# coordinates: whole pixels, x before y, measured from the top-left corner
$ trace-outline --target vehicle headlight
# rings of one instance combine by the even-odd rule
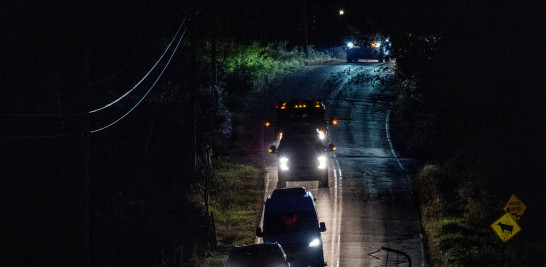
[[[347,42],[347,47],[350,48],[354,48],[354,43],[350,42],[348,44]]]
[[[309,241],[309,247],[315,247],[319,246],[321,242],[320,241],[318,238],[313,239],[310,243]]]
[[[279,162],[279,168],[284,171],[289,170],[288,162],[288,158],[286,157],[280,157]]]
[[[318,162],[318,169],[326,169],[327,166],[326,161],[327,161],[326,156],[322,155],[317,158]]]
[[[325,138],[325,134],[323,130],[318,130],[317,128],[318,135],[320,140],[324,140]]]

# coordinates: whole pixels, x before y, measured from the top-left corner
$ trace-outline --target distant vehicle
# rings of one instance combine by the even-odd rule
[[[279,243],[266,243],[264,244],[257,244],[233,248],[227,260],[226,267],[254,267],[258,266],[271,267],[287,267],[291,266],[289,260],[284,251]]]
[[[347,62],[354,62],[360,59],[368,59],[377,60],[380,62],[389,61],[391,58],[391,50],[390,52],[391,45],[389,37],[382,37],[378,35],[374,35],[376,36],[362,40],[356,40],[348,42],[346,46],[342,47],[346,50],[347,58]]]
[[[256,227],[256,235],[263,238],[264,242],[268,243],[279,242],[289,257],[293,259],[292,265],[297,266],[325,266],[321,233],[326,231],[326,226],[324,222],[318,222],[318,218],[314,201],[312,194],[303,187],[293,188],[275,189],[266,201],[264,213],[263,232],[260,227]]]
[[[328,124],[334,125],[338,123],[334,118],[326,119],[325,114],[326,109],[324,103],[320,100],[309,100],[297,99],[286,102],[279,103],[276,107],[276,114],[277,118],[276,123],[276,144],[278,144],[284,133],[288,130],[295,127],[306,127],[314,129],[321,140],[327,140]]]
[[[270,153],[277,153],[277,158],[279,187],[286,187],[286,180],[319,180],[319,187],[328,187],[328,171],[329,159],[328,152],[336,150],[332,143],[325,147],[320,138],[312,128],[302,127],[291,127],[282,138],[278,147],[272,145],[269,149]]]

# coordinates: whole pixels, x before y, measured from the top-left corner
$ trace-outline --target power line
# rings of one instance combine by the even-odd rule
[[[90,133],[98,132],[110,127],[124,118],[130,113],[142,102],[155,86],[170,63],[180,44],[187,30],[187,25],[178,41],[178,42],[165,66],[157,78],[149,89],[145,94],[127,113],[108,125],[98,129],[90,131]],[[109,107],[118,102],[132,92],[152,72],[167,52],[177,37],[180,31],[188,18],[188,16],[186,16],[181,23],[176,33],[164,52],[148,72],[134,87],[119,98],[112,102],[100,108],[87,112],[90,113],[94,113]],[[75,116],[80,116],[84,114],[75,113],[73,114],[0,114],[0,116],[7,117],[52,117]],[[52,135],[28,136],[0,137],[0,139],[7,140],[39,139],[48,138],[70,137],[75,135],[65,135]],[[203,7],[204,3],[201,1],[201,5],[194,15],[198,15]],[[200,1],[198,0],[195,6],[197,6]],[[118,74],[116,73],[111,76]],[[95,83],[100,83],[101,81]]]
[[[89,113],[94,113],[109,107],[113,105],[118,102],[124,98],[140,85],[155,68],[167,52],[172,44],[175,40],[186,21],[187,17],[188,16],[186,16],[180,25],[176,33],[171,41],[163,53],[160,57],[152,67],[139,82],[133,86],[130,90],[117,99],[102,107],[89,111]]]
[[[179,40],[170,57],[165,66],[157,78],[146,93],[144,95],[129,111],[119,118],[113,122],[101,128],[90,131],[90,133],[95,133],[103,130],[112,126],[124,118],[136,108],[146,97],[151,91],[154,87],[170,63],[182,40],[186,32],[187,28],[188,27],[186,27]]]
[[[100,108],[89,111],[89,113],[94,113],[109,107],[113,105],[121,100],[129,94],[140,85],[155,68],[167,52],[172,44],[176,39],[177,36],[185,23],[187,19],[187,15],[180,25],[176,33],[173,37],[171,41],[163,53],[149,71],[145,75],[142,79],[123,95],[117,99],[106,105]],[[81,114],[0,114],[0,116],[7,117],[47,117],[64,116],[68,115],[72,116],[77,115],[83,115]],[[122,68],[115,73],[110,76],[96,82],[91,85],[92,86],[103,82],[106,80],[111,78],[116,75],[132,63],[135,60],[133,59]]]

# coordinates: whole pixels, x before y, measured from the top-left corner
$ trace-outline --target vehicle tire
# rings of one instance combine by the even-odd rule
[[[325,188],[329,186],[328,183],[328,171],[326,171],[321,177],[319,181],[319,188]]]

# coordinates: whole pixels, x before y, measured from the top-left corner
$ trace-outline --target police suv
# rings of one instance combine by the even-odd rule
[[[293,188],[277,189],[266,199],[264,214],[263,230],[258,226],[256,230],[256,235],[263,238],[264,243],[280,243],[287,255],[293,259],[292,266],[326,266],[324,260],[321,233],[326,231],[326,227],[324,222],[318,222],[318,218],[314,201],[312,194],[303,187]]]

